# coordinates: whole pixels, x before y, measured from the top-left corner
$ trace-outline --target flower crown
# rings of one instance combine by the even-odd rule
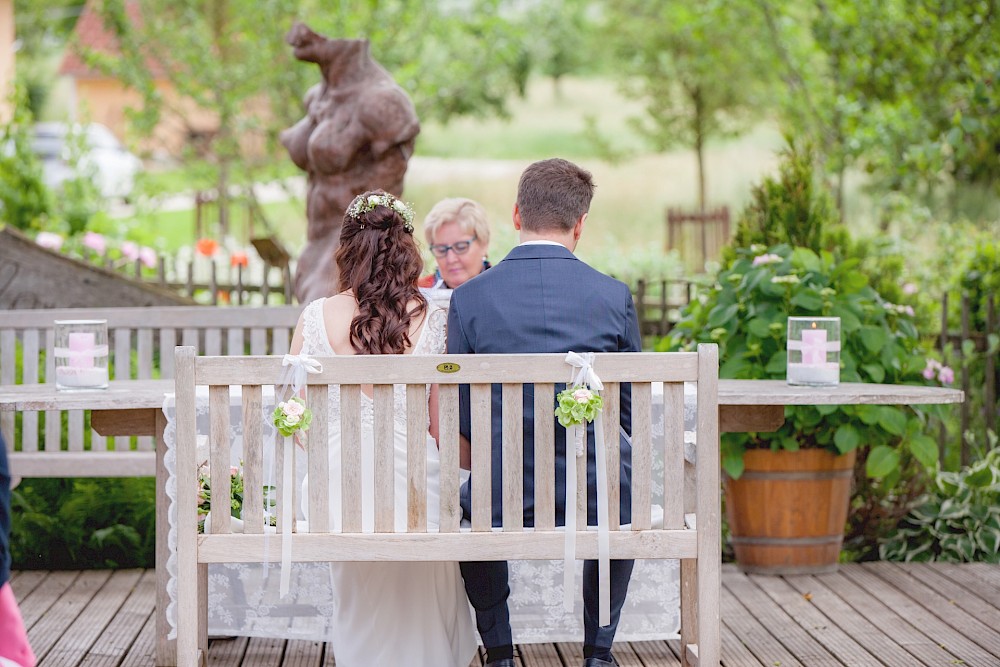
[[[396,198],[390,194],[371,194],[367,196],[360,195],[355,198],[347,209],[347,214],[357,220],[361,214],[374,210],[378,206],[389,208],[399,214],[405,220],[404,229],[405,233],[413,233],[414,210],[410,205]],[[366,225],[361,224],[361,229]]]

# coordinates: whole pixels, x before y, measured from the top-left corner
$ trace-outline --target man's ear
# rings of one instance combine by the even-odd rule
[[[514,227],[516,231],[520,231],[522,227],[522,223],[517,203],[515,203],[513,207],[512,216]]]
[[[573,228],[573,236],[574,240],[579,240],[582,234],[582,230],[586,220],[588,219],[589,212],[585,212],[576,222]]]

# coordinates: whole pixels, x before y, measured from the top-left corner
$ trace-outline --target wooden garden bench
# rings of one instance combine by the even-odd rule
[[[170,307],[0,310],[0,385],[54,383],[54,357],[46,352],[53,348],[55,319],[107,319],[112,380],[174,377],[173,349],[177,344],[190,345],[210,355],[285,354],[302,307],[293,306],[229,308],[200,306]],[[15,442],[15,412],[0,412],[0,428],[11,452],[11,466],[17,477],[101,477],[154,476],[156,464],[153,437],[139,437],[136,451],[132,451],[132,437],[106,438],[93,431],[85,433],[87,423],[83,409],[63,412],[52,410],[44,412],[18,412],[21,423],[20,436]],[[127,457],[108,455],[129,450]],[[64,418],[67,425],[65,439],[61,423]]]
[[[301,448],[292,446],[294,457],[307,456],[309,522],[304,530],[289,533],[294,561],[443,561],[563,558],[565,533],[555,525],[553,388],[570,374],[562,354],[531,355],[354,356],[318,358],[323,372],[309,375],[305,399],[315,416]],[[607,448],[611,558],[681,558],[681,640],[685,665],[719,665],[720,644],[720,504],[719,497],[718,352],[716,345],[700,345],[698,352],[596,354],[594,367],[605,384],[604,423],[607,443],[618,442],[619,382],[632,383],[632,525],[619,526],[619,448]],[[193,348],[181,347],[176,354],[177,658],[181,667],[196,667],[207,651],[207,563],[263,561],[280,562],[282,538],[265,534],[262,485],[266,427],[261,406],[265,388],[281,376],[282,357],[197,357]],[[331,385],[340,385],[343,470],[361,470],[359,401],[362,384],[373,384],[375,448],[392,447],[393,384],[407,385],[406,418],[411,427],[407,467],[409,481],[407,530],[394,532],[393,457],[375,455],[375,532],[361,532],[360,475],[344,474],[342,482],[343,531],[333,532],[328,500],[328,394]],[[243,532],[235,532],[228,521],[212,520],[209,534],[198,534],[197,387],[208,387],[212,502],[229,508],[230,424],[242,404],[242,452],[244,469]],[[426,532],[426,383],[439,385],[441,521],[439,532]],[[490,526],[490,383],[502,384],[504,423],[503,528]],[[522,385],[534,384],[535,416],[535,528],[524,528],[522,512]],[[662,527],[651,523],[652,383],[664,382],[664,517]],[[459,385],[471,385],[472,427],[472,523],[463,528],[459,496]],[[683,410],[684,382],[697,383],[697,458],[694,475],[685,475]],[[576,557],[597,558],[598,533],[586,530],[585,509],[580,510]],[[283,489],[277,488],[275,513],[282,533]],[[586,473],[581,473],[577,498],[586,498]],[[283,461],[285,443],[278,437],[274,460]],[[580,457],[577,469],[586,471],[586,460]],[[236,385],[241,399],[230,399]],[[686,483],[694,487],[684,500]]]

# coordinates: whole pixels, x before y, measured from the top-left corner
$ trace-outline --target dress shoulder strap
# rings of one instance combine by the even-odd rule
[[[329,342],[323,315],[323,305],[326,298],[320,298],[309,303],[303,312],[303,352],[313,355],[330,355],[334,354]]]

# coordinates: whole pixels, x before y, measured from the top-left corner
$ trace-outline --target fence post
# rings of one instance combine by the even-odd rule
[[[284,302],[286,304],[292,304],[292,282],[290,270],[290,266],[287,264],[283,267],[282,274],[284,285],[283,284]]]
[[[211,302],[213,306],[218,304],[218,287],[216,271],[216,264],[214,260],[211,260],[210,265],[210,274],[209,287],[211,294]]]

